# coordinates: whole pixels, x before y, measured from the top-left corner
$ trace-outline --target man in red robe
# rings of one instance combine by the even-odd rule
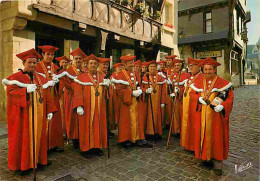
[[[98,71],[99,71],[105,75],[107,75],[109,67],[109,64],[111,60],[110,58],[99,58],[99,64]]]
[[[165,105],[166,87],[166,83],[165,76],[159,75],[157,72],[157,65],[156,61],[150,61],[148,67],[149,73],[146,74],[143,78],[141,86],[142,89],[145,94],[145,101],[147,109],[147,114],[144,116],[145,120],[141,120],[141,122],[145,124],[146,122],[146,132],[147,140],[155,140],[153,139],[159,140],[161,139],[162,131],[162,126],[163,116],[162,111]]]
[[[68,75],[65,78],[65,90],[64,95],[65,121],[67,133],[67,138],[72,140],[74,150],[79,148],[79,123],[78,116],[74,109],[73,110],[74,90],[74,83],[75,85],[74,79],[82,73],[84,72],[82,69],[82,65],[83,59],[87,57],[87,55],[79,48],[77,48],[70,53],[73,57],[73,63],[67,70]]]
[[[42,57],[33,48],[27,51],[16,55],[23,61],[24,69],[17,72],[2,81],[7,87],[7,113],[8,135],[8,166],[10,170],[19,170],[23,171],[32,168],[37,167],[37,163],[43,165],[52,164],[47,162],[47,133],[46,135],[47,127],[47,121],[51,120],[56,109],[52,97],[51,97],[49,88],[55,84],[52,80],[48,82],[43,76],[35,72],[37,60]]]
[[[109,120],[113,122],[110,122],[110,129],[113,130],[115,129],[115,125],[114,123],[118,124],[119,114],[119,109],[120,103],[117,91],[115,87],[115,84],[111,83],[109,91],[111,96],[110,95],[109,106],[111,109],[108,110],[110,111]],[[122,71],[124,67],[122,63],[118,63],[112,66],[116,69],[115,70],[112,74],[110,78],[111,80],[113,79],[117,79],[118,74]]]
[[[174,101],[173,102],[172,104],[173,112],[171,120],[172,122],[172,128],[171,132],[174,134],[179,134],[181,129],[182,108],[182,98],[184,89],[184,85],[189,77],[189,74],[185,72],[182,72],[182,71],[184,60],[179,59],[175,59],[173,60],[174,70],[172,74],[169,78],[171,82],[171,92],[170,97],[172,97]]]
[[[140,75],[141,71],[141,68],[142,62],[139,60],[138,60],[134,62],[134,71],[139,73]]]
[[[64,100],[65,84],[65,77],[64,77],[62,78],[61,78],[58,85],[59,95],[60,99],[59,97],[60,103],[61,113],[62,125],[63,135],[66,135],[66,129],[65,120],[64,115],[65,117],[64,106]],[[61,56],[63,57],[56,57],[55,59],[60,62],[59,63],[60,69],[59,68],[57,74],[61,74],[62,72],[66,71],[66,68],[67,70],[69,64],[71,61],[70,59],[65,56]]]
[[[165,69],[166,71],[166,61],[164,60],[162,60],[158,62],[159,68],[159,72],[163,72],[161,73],[166,74]]]
[[[79,75],[77,79],[74,79],[76,83],[74,89],[74,98],[73,107],[79,116],[79,137],[80,149],[84,157],[89,157],[93,155],[97,155],[99,156],[103,155],[103,151],[100,149],[105,149],[107,146],[107,129],[106,106],[106,98],[107,90],[106,86],[110,86],[109,85],[110,80],[104,79],[105,75],[98,71],[97,70],[98,66],[99,58],[92,54],[83,60],[88,62],[88,72],[83,73]]]
[[[200,72],[201,67],[198,64],[203,60],[188,57],[188,68],[190,72],[190,76],[187,81],[185,85],[183,96],[183,113],[182,117],[181,126],[180,145],[184,147],[186,150],[193,151],[195,150],[195,138],[196,124],[194,123],[199,123],[200,121],[200,114],[201,114],[198,110],[198,101],[199,94],[191,88],[192,85],[197,84],[197,83],[202,81],[203,75],[201,71]]]
[[[234,95],[232,87],[232,83],[216,75],[216,67],[222,64],[209,57],[199,64],[203,67],[203,72],[204,76],[203,80],[193,86],[194,90],[200,93],[201,97],[198,98],[198,101],[202,104],[201,113],[201,117],[200,124],[196,124],[196,129],[200,133],[194,135],[198,136],[196,140],[195,151],[195,158],[199,158],[203,160],[209,161],[213,161],[215,175],[222,175],[223,160],[227,159],[228,155],[229,147],[229,116],[232,110],[233,105],[233,101]]]
[[[171,91],[170,90],[170,82],[167,83],[166,92],[166,100],[165,117],[165,129],[168,129],[170,125],[170,123],[172,116],[173,109],[172,104],[172,98],[170,96]],[[166,59],[166,67],[165,72],[166,76],[166,80],[168,80],[168,78],[172,76],[174,70],[173,65],[173,60],[178,56],[174,55],[170,55],[165,57]]]
[[[120,116],[118,122],[118,142],[122,143],[126,148],[130,148],[136,141],[138,146],[142,146],[147,145],[147,141],[145,139],[144,132],[144,128],[140,121],[140,114],[142,113],[138,106],[139,102],[139,96],[143,93],[139,86],[141,78],[138,73],[134,72],[134,62],[135,56],[121,56],[120,58],[124,64],[125,70],[123,70],[118,74],[117,78],[112,80],[113,83],[116,84],[116,89],[118,93],[120,100]]]
[[[62,123],[60,106],[59,97],[59,91],[56,86],[55,86],[51,88],[51,94],[54,100],[56,108],[57,108],[57,112],[49,123],[48,126],[48,149],[50,150],[61,152],[63,151],[63,138]],[[45,76],[47,80],[52,80],[55,76],[56,75],[59,68],[59,67],[52,62],[54,57],[54,53],[58,50],[58,48],[48,45],[44,45],[46,46],[38,46],[39,49],[42,49],[42,52],[43,60],[37,63],[36,70],[37,73],[40,73]]]

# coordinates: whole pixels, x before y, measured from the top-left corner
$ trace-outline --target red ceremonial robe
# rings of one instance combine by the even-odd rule
[[[193,151],[195,150],[195,143],[196,123],[200,123],[201,113],[198,109],[199,107],[198,103],[199,93],[195,91],[191,88],[192,85],[196,85],[197,83],[201,82],[203,78],[203,74],[200,72],[194,75],[191,75],[185,85],[185,87],[183,95],[183,111],[181,124],[180,145],[184,147],[185,147],[186,150]]]
[[[75,82],[71,78],[78,76],[78,75],[82,73],[73,65],[71,65],[67,70],[68,74],[69,74],[73,77],[66,77],[65,80],[65,93],[64,97],[65,103],[64,101],[65,113],[65,120],[67,136],[68,139],[79,139],[79,123],[78,116],[76,112],[73,108],[74,90],[74,86]]]
[[[220,92],[227,91],[228,95],[225,101],[220,104],[224,106],[224,109],[220,112],[216,112],[208,105],[202,105],[201,112],[201,117],[200,124],[196,124],[196,131],[199,131],[199,134],[195,134],[196,136],[195,144],[196,142],[195,149],[195,158],[199,158],[203,160],[208,160],[212,159],[221,160],[227,159],[228,155],[229,147],[229,116],[232,110],[233,105],[233,101],[234,95],[232,87],[232,83],[228,82],[228,81],[217,76],[210,79],[204,79],[200,83],[193,86],[193,89],[198,92],[200,92],[204,100],[208,99],[211,103]],[[209,92],[209,95],[204,92],[205,90]]]
[[[119,115],[119,111],[120,103],[118,95],[115,84],[113,82],[110,86],[110,95],[109,104],[109,108],[110,114],[109,112],[110,118],[110,128],[111,130],[115,129],[114,121],[116,123],[118,123]],[[116,79],[118,74],[114,73],[113,72],[110,79],[112,80],[113,78]]]
[[[173,134],[180,133],[181,127],[182,109],[182,98],[184,89],[184,85],[187,81],[190,75],[188,73],[182,72],[181,73],[179,78],[179,73],[173,73],[170,78],[169,78],[172,83],[173,93],[176,86],[177,87],[180,89],[179,92],[180,93],[175,93],[176,105],[175,103],[174,111],[174,115],[172,115],[172,122],[173,120],[172,127],[172,132]],[[172,102],[172,107],[174,106]]]
[[[78,106],[83,107],[84,111],[84,115],[78,116],[79,120],[79,139],[80,147],[81,151],[87,151],[93,148],[101,148],[105,149],[107,146],[107,129],[106,106],[106,101],[105,99],[107,95],[107,91],[105,85],[102,83],[104,79],[104,75],[98,72],[97,75],[93,76],[89,73],[83,73],[79,75],[74,86],[74,96],[73,107],[76,112]],[[96,96],[97,91],[99,94],[99,96]]]
[[[118,93],[119,98],[121,102],[120,105],[120,116],[118,122],[118,142],[122,142],[129,141],[134,142],[141,139],[144,139],[144,126],[145,125],[141,124],[139,111],[143,111],[137,108],[139,108],[139,100],[141,96],[140,95],[138,99],[132,95],[133,90],[137,90],[137,86],[140,82],[140,78],[139,74],[129,71],[123,70],[118,74],[117,79],[113,79],[112,81],[116,84],[116,89]]]
[[[25,170],[33,168],[33,149],[32,116],[32,101],[31,92],[29,95],[27,92],[27,88],[20,87],[16,84],[12,85],[7,85],[7,113],[8,135],[8,166],[10,170]],[[47,120],[47,114],[50,113],[56,112],[56,108],[53,100],[50,94],[49,88],[45,89],[41,89],[43,99],[43,103],[39,103],[39,95],[38,91],[34,93],[34,116],[35,138],[36,152],[35,163],[39,163],[43,165],[47,165],[47,126],[46,128]],[[15,80],[21,83],[26,84],[32,84],[29,76],[21,71],[18,72],[13,74],[7,79],[11,81]],[[40,83],[44,85],[47,81],[44,77],[38,74],[34,73],[34,84],[40,85]]]
[[[66,134],[66,129],[65,118],[64,105],[64,101],[65,85],[65,77],[63,77],[59,79],[59,94],[60,108],[61,112],[62,126],[63,134]],[[63,69],[59,71],[58,70],[58,74],[60,74],[66,70]]]
[[[62,122],[60,106],[59,97],[59,90],[57,90],[57,86],[55,86],[50,88],[51,90],[51,94],[54,100],[55,105],[57,109],[57,113],[53,116],[52,120],[48,123],[48,149],[51,149],[57,147],[63,147],[63,139]],[[57,74],[57,70],[60,68],[52,62],[50,63],[46,63],[42,61],[40,61],[39,63],[38,61],[36,68],[36,72],[43,74],[46,78],[48,80],[52,80],[52,78],[53,74]]]
[[[161,104],[165,104],[166,90],[166,82],[165,78],[158,74],[154,75],[156,76],[149,76],[149,87],[148,84],[148,80],[147,76],[144,76],[142,82],[141,87],[144,93],[148,88],[152,88],[153,92],[149,95],[150,94],[143,94],[146,98],[147,114],[144,118],[146,119],[141,121],[145,123],[146,123],[146,134],[151,135],[157,134],[162,135],[162,128],[163,114],[161,106]],[[153,107],[151,110],[151,104],[150,98],[151,98]],[[153,124],[152,113],[152,109],[153,111],[154,122]],[[155,133],[154,134],[153,125],[154,124]]]

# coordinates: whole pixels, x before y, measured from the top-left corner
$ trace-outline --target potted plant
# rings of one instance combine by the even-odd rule
[[[122,0],[121,4],[124,6],[127,6],[129,4],[128,0]]]
[[[136,3],[135,10],[136,11],[140,13],[143,13],[145,9],[145,7],[144,3],[138,3],[137,5]]]
[[[156,13],[154,13],[153,17],[155,20],[159,20],[161,17],[161,11],[156,11]]]

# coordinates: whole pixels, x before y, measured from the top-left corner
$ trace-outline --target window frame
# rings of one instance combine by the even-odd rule
[[[213,29],[212,20],[213,19],[212,16],[212,11],[206,11],[205,13],[204,11],[203,19],[203,23],[204,27],[203,25],[204,31],[203,29],[204,33],[204,34],[213,33]],[[207,32],[207,27],[211,27],[211,31],[209,32]],[[208,19],[206,18],[208,13],[210,13],[210,19]],[[211,25],[209,26],[207,26],[207,22],[210,21],[211,23]]]

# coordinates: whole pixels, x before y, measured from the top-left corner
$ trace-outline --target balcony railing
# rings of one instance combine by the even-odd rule
[[[160,33],[162,24],[154,19],[147,17],[142,16],[139,12],[111,0],[95,0],[97,1],[89,0],[55,0],[49,1],[43,0],[39,0],[38,3],[32,6],[39,11],[57,16],[77,22],[81,23],[101,29],[110,32],[138,40],[143,41],[156,43],[160,43]]]

